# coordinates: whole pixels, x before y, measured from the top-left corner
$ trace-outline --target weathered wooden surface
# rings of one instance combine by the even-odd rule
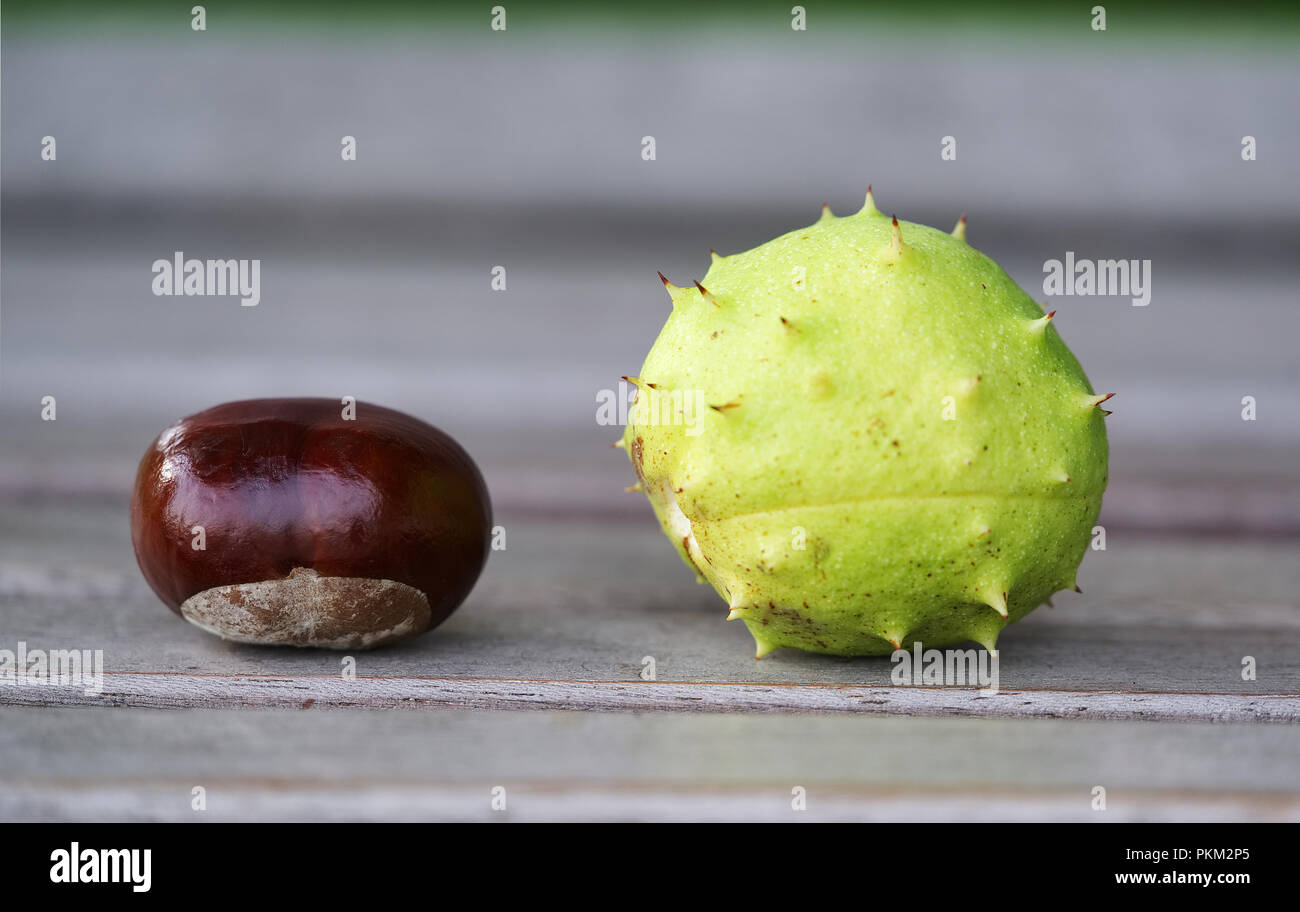
[[[637,710],[795,710],[924,714],[1279,721],[1300,721],[1300,568],[1292,541],[1154,540],[1113,535],[1106,551],[1090,552],[1080,576],[1084,595],[1066,593],[1002,635],[999,693],[892,686],[888,659],[844,659],[782,651],[755,662],[748,633],[740,624],[724,622],[725,610],[713,590],[695,584],[648,516],[642,522],[513,520],[506,514],[507,549],[493,554],[483,579],[465,606],[434,633],[394,648],[356,654],[356,680],[344,680],[339,653],[245,647],[216,639],[171,614],[148,590],[134,566],[123,504],[50,501],[39,504],[8,503],[0,530],[0,643],[105,650],[105,693],[88,697],[79,687],[0,687],[0,702],[187,707],[314,705]],[[1254,657],[1258,678],[1242,680],[1242,660]],[[641,680],[645,657],[654,657],[656,682]]]
[[[1300,819],[1300,538],[1300,406],[1296,399],[1296,162],[1295,55],[1288,46],[1122,42],[1124,32],[966,38],[868,29],[791,34],[696,31],[677,42],[513,30],[509,35],[301,36],[215,28],[205,35],[4,30],[3,331],[0,342],[0,647],[104,649],[106,690],[0,685],[0,819],[791,819],[790,789],[809,789],[807,819]],[[972,241],[1040,299],[1043,261],[1063,254],[1152,259],[1152,304],[1138,309],[1122,298],[1055,298],[1058,327],[1100,390],[1115,391],[1105,552],[1090,553],[1073,593],[1003,634],[999,692],[891,687],[888,661],[777,653],[755,663],[749,636],[675,558],[640,498],[619,494],[632,473],[595,417],[597,395],[635,370],[668,311],[655,268],[682,283],[702,276],[710,247],[728,254],[815,219],[821,201],[852,212],[867,182],[899,217],[945,226],[966,209]],[[408,410],[453,432],[482,465],[509,540],[464,608],[435,633],[394,649],[358,655],[355,681],[340,676],[340,656],[223,644],[168,613],[138,577],[127,536],[125,497],[146,442],[175,418],[225,399],[281,394],[350,395]],[[149,263],[182,248],[190,256],[264,259],[262,303],[243,309],[230,299],[151,296]],[[57,164],[34,154],[46,132],[59,136]],[[1241,134],[1259,135],[1260,159],[1240,161]],[[962,157],[941,161],[938,138],[957,134]],[[358,161],[339,161],[340,135],[358,137]],[[193,786],[209,789],[207,816],[189,811]],[[509,811],[489,811],[493,785],[508,788]],[[508,291],[491,290],[489,269],[508,267]],[[658,160],[641,160],[639,139],[657,136]],[[58,421],[40,420],[44,395],[58,397]],[[1257,421],[1241,420],[1242,397],[1258,400]],[[1107,788],[1108,811],[1092,810],[1093,787]]]
[[[506,35],[433,29],[317,35],[296,21],[288,35],[216,27],[197,40],[159,20],[105,37],[91,24],[5,33],[3,332],[0,336],[0,492],[70,491],[119,498],[148,439],[176,418],[220,401],[271,394],[351,395],[410,411],[454,433],[482,463],[497,500],[537,511],[614,510],[631,474],[619,454],[596,455],[617,431],[595,426],[596,395],[638,369],[669,308],[655,269],[682,284],[704,276],[710,248],[730,254],[814,221],[821,201],[851,213],[872,181],[880,204],[903,218],[946,227],[967,211],[970,240],[1041,301],[1044,261],[1065,255],[1151,259],[1152,303],[1136,308],[1124,297],[1053,297],[1057,326],[1099,390],[1113,392],[1111,488],[1102,522],[1142,529],[1300,534],[1300,407],[1293,339],[1300,335],[1296,264],[1300,159],[1277,152],[1300,141],[1296,55],[1284,44],[1232,45],[1225,32],[1153,46],[1122,29],[1100,36],[1085,27],[1033,35],[995,29],[974,42],[928,17],[921,32],[891,31],[887,24],[794,33],[756,13],[720,27],[674,20],[621,34],[537,31],[536,21]],[[254,257],[263,260],[261,304],[245,309],[229,298],[153,297],[149,264],[180,249],[195,257]],[[34,151],[45,134],[59,135],[60,159],[44,163]],[[942,161],[938,141],[948,133],[961,139],[959,159]],[[1260,138],[1258,161],[1240,160],[1241,134]],[[357,136],[358,160],[340,161],[339,136]],[[59,398],[58,422],[39,420],[43,395]],[[508,269],[507,290],[491,290],[492,266]],[[1241,421],[1242,397],[1257,399],[1257,421]],[[642,136],[658,139],[655,161],[640,158]]]
[[[359,711],[196,710],[183,714],[125,710],[2,708],[0,712],[0,819],[335,820],[886,820],[1300,820],[1300,798],[1295,779],[1300,729],[1293,726],[1162,724],[1038,720],[926,719],[769,714],[708,715],[472,712],[378,713]],[[206,789],[207,812],[191,810],[192,788]],[[791,810],[793,788],[806,790],[807,811]],[[492,789],[505,788],[506,811],[491,810]],[[1105,789],[1106,810],[1093,810],[1096,787]]]

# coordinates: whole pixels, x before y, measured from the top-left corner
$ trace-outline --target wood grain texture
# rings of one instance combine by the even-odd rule
[[[105,694],[89,697],[76,687],[0,687],[0,703],[132,705],[177,707],[332,706],[709,711],[747,710],[1156,719],[1295,721],[1300,719],[1300,571],[1290,542],[1182,541],[1111,536],[1107,551],[1090,553],[1080,576],[1085,595],[1065,594],[1002,635],[999,695],[986,697],[973,689],[893,687],[888,659],[846,659],[782,651],[756,662],[744,626],[724,623],[725,608],[710,588],[697,586],[651,522],[540,522],[503,516],[508,548],[491,556],[483,581],[464,607],[434,633],[391,648],[354,654],[356,680],[344,680],[341,654],[324,651],[258,648],[220,641],[172,615],[151,595],[133,564],[122,506],[59,500],[8,506],[0,527],[0,647],[104,649]],[[1242,680],[1242,657],[1254,658],[1257,679]],[[656,681],[641,680],[646,657],[654,658]]]
[[[1258,133],[1262,150],[1295,147],[1294,53],[1228,44],[1113,47],[1100,70],[1091,50],[1014,37],[917,43],[882,31],[757,45],[730,26],[666,55],[659,39],[555,34],[515,43],[478,73],[488,40],[411,33],[398,40],[321,42],[216,30],[205,40],[58,31],[5,34],[4,328],[0,349],[0,647],[103,649],[104,695],[54,686],[0,686],[0,820],[1300,820],[1300,482],[1295,293],[1296,157],[1271,154],[1240,162],[1235,132]],[[1153,258],[1152,306],[1134,308],[1123,297],[1052,300],[1059,328],[1099,389],[1114,392],[1106,551],[1087,555],[1081,587],[1003,634],[1000,692],[891,686],[890,663],[779,652],[755,663],[749,635],[676,559],[641,499],[619,493],[634,476],[595,417],[597,396],[636,369],[668,312],[655,268],[682,282],[702,277],[710,248],[732,254],[812,220],[821,201],[852,212],[868,180],[902,217],[944,227],[968,210],[972,241],[1037,296],[1045,260],[1064,255]],[[130,548],[125,499],[143,448],[170,421],[219,401],[281,394],[352,395],[408,411],[453,433],[482,466],[508,540],[463,608],[429,637],[356,657],[356,680],[343,679],[338,653],[265,649],[221,642],[170,614],[140,579]],[[262,304],[151,295],[149,263],[182,247],[190,256],[264,259]],[[901,64],[930,75],[902,86],[869,120],[841,117],[868,85],[888,85]],[[1008,89],[995,143],[972,85]],[[964,138],[961,168],[932,155],[938,122]],[[32,154],[31,138],[69,130],[57,166]],[[1245,126],[1208,136],[1206,110],[1232,110]],[[360,136],[362,157],[339,171],[337,133]],[[636,139],[651,130],[662,153],[653,166],[639,158]],[[492,265],[509,266],[509,292],[491,290]],[[508,811],[490,811],[490,788],[508,789]],[[41,420],[44,395],[58,396],[58,421]],[[808,811],[791,812],[793,787],[808,788]],[[189,809],[196,785],[208,789],[209,811]],[[1215,187],[1214,218],[1205,218],[1205,196],[1187,187]],[[1241,420],[1244,396],[1259,400],[1257,421]],[[1107,811],[1092,810],[1095,787],[1107,789]],[[231,135],[261,153],[230,154]],[[1133,129],[1132,110],[1162,110]],[[649,656],[658,681],[639,678]]]
[[[415,820],[907,820],[1300,820],[1300,792],[1294,776],[1300,727],[1276,726],[791,715],[612,714],[585,712],[479,712],[377,713],[361,711],[194,710],[181,714],[144,710],[0,708],[0,819],[333,820],[380,819]],[[208,811],[195,813],[189,804],[194,786],[206,788]],[[506,788],[507,810],[493,811],[489,802],[496,786]],[[791,810],[794,787],[806,789],[807,812]],[[1106,790],[1106,811],[1092,809],[1093,789]]]
[[[779,712],[860,713],[1048,718],[1174,720],[1217,722],[1300,722],[1300,696],[1131,692],[1007,690],[994,694],[958,687],[881,687],[822,684],[731,684],[708,682],[639,682],[478,678],[365,677],[348,680],[325,676],[216,675],[107,673],[103,691],[89,694],[81,686],[17,686],[0,695],[0,702],[28,706],[58,705],[227,708],[250,707],[412,709],[442,708],[702,712]]]

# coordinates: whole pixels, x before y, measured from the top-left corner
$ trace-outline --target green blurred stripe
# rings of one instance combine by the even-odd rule
[[[498,0],[447,3],[394,0],[349,3],[344,0],[218,0],[205,3],[210,30],[225,22],[247,25],[375,26],[388,27],[409,23],[471,28],[486,25],[497,1],[506,7],[510,31],[577,26],[638,29],[651,25],[672,28],[662,34],[670,41],[699,26],[732,26],[739,29],[788,28],[792,0],[725,0],[705,4],[695,0],[670,0],[636,4],[594,0],[561,0],[547,3]],[[960,2],[937,0],[930,2],[853,2],[849,0],[804,0],[811,29],[820,21],[846,21],[945,31],[988,28],[1053,32],[1086,28],[1095,0],[1068,3]],[[1138,30],[1150,37],[1195,32],[1208,37],[1295,31],[1300,28],[1300,3],[1292,1],[1223,4],[1207,0],[1103,4],[1110,34],[1120,35]],[[5,0],[1,8],[4,25],[117,23],[139,26],[189,20],[193,0],[118,0],[108,3],[85,0]]]

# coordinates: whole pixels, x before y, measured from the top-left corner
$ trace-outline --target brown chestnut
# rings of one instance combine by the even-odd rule
[[[223,404],[183,419],[160,434],[141,459],[131,501],[131,531],[137,561],[150,587],[170,608],[205,630],[238,642],[349,649],[377,646],[424,632],[446,619],[468,594],[481,572],[489,547],[491,509],[484,479],[467,453],[445,433],[404,413],[365,403],[344,404],[334,399],[291,398],[250,400]]]

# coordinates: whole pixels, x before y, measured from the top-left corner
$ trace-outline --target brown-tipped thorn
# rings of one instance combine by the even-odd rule
[[[903,239],[900,223],[895,214],[892,218],[892,231],[888,249],[893,256],[901,255],[907,247]]]
[[[646,381],[642,377],[628,376],[625,375],[620,378],[639,387],[643,386],[656,390],[660,387],[656,384]]]
[[[716,307],[720,307],[721,306],[715,297],[698,281],[693,282],[703,297]]]
[[[966,229],[967,219],[964,212],[959,219],[951,233],[954,238],[964,242],[966,241]]]

